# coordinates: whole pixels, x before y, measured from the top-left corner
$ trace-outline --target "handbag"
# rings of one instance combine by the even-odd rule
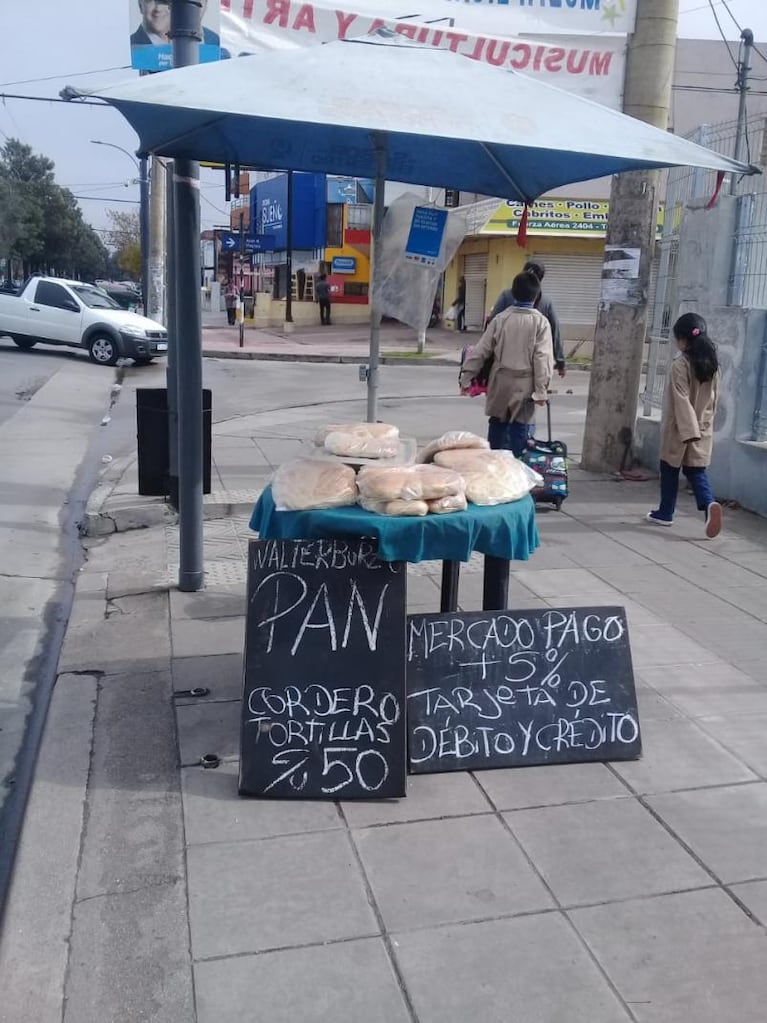
[[[453,303],[447,311],[445,315],[445,321],[455,321],[457,317],[457,304]]]
[[[489,377],[492,369],[494,358],[493,354],[489,355],[476,375],[472,380],[469,389],[469,396],[473,397],[476,396],[486,394],[488,390]],[[462,370],[463,364],[473,349],[473,346],[463,346],[461,353],[459,376]]]

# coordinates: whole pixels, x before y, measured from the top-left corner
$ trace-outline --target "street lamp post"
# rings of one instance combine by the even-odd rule
[[[126,149],[118,145],[100,140],[91,140],[91,143],[115,149],[127,156],[136,166],[139,173],[140,199],[140,233],[142,302],[146,313],[149,289],[149,183],[148,160],[146,154],[140,154],[139,160]]]

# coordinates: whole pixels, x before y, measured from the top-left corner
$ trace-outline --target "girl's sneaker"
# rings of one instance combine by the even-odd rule
[[[707,538],[712,539],[716,537],[720,532],[722,527],[723,513],[721,505],[717,502],[711,502],[706,509],[705,534]]]
[[[646,516],[647,521],[659,526],[668,527],[672,526],[672,520],[659,517],[659,513],[656,511],[649,511]]]

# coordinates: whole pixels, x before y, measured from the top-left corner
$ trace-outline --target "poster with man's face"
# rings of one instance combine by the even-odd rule
[[[173,66],[171,32],[171,0],[129,0],[131,34],[130,39],[132,68],[152,72],[171,69]],[[222,56],[220,44],[220,17],[218,0],[202,0],[202,15],[203,39],[200,45],[199,59],[201,63],[219,60]]]

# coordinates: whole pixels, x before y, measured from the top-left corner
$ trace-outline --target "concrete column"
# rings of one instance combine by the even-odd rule
[[[632,440],[636,417],[647,320],[647,300],[657,220],[659,173],[651,171],[615,175],[612,184],[606,246],[639,251],[638,277],[626,282],[623,292],[603,289],[595,336],[594,356],[591,373],[582,465],[592,471],[617,471]],[[638,0],[635,32],[629,41],[624,96],[624,112],[663,129],[668,127],[678,14],[678,0]]]
[[[151,173],[149,211],[149,263],[148,270],[149,282],[148,295],[145,296],[146,316],[165,324],[166,244],[166,174],[163,163],[154,155],[151,162]]]

